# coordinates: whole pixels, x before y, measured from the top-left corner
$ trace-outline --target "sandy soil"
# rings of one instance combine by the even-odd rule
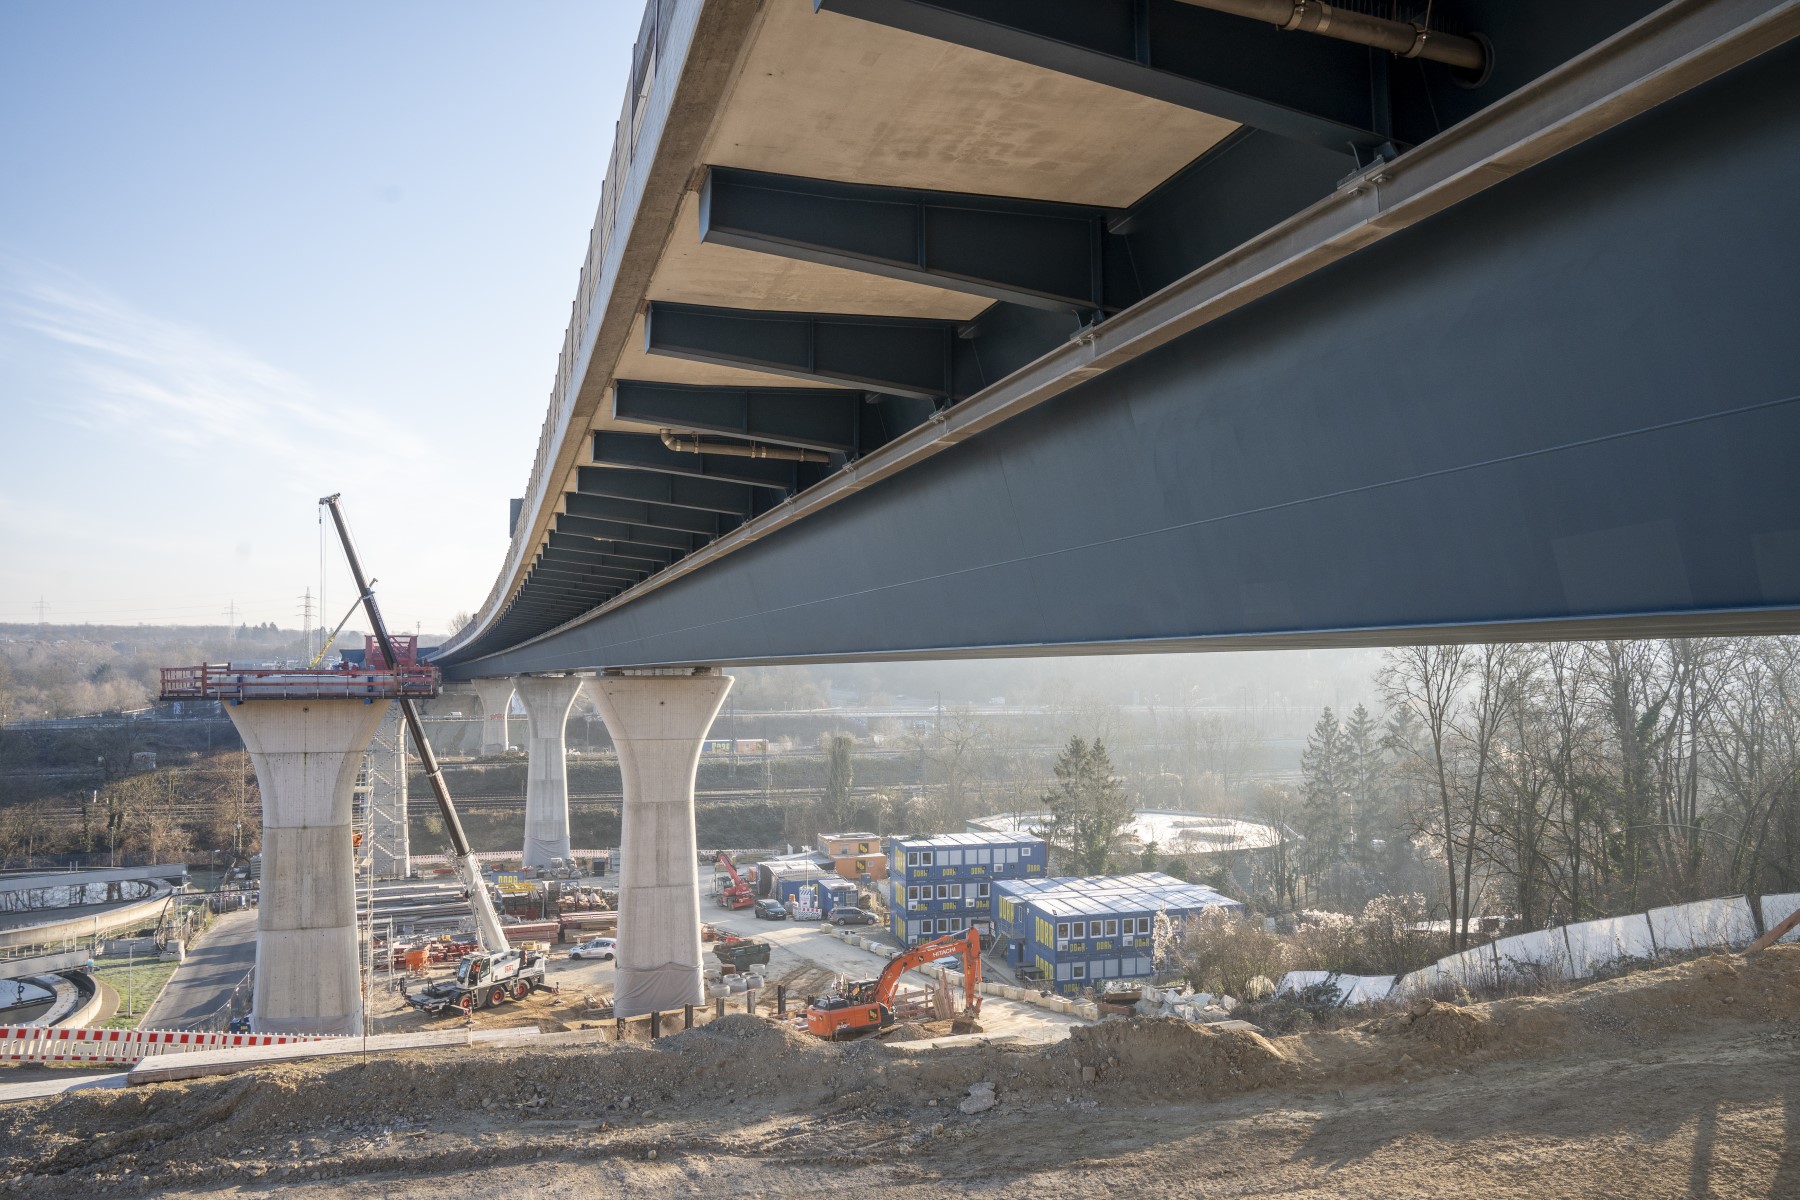
[[[821,1044],[743,1014],[648,1046],[595,1042],[596,1034],[565,1033],[540,1050],[425,1052],[22,1103],[0,1110],[0,1174],[11,1194],[49,1197],[130,1194],[210,1196],[269,1193],[411,1200],[448,1195],[625,1196],[1032,1195],[1035,1200],[1111,1195],[1344,1197],[1800,1196],[1800,946],[1755,958],[1711,957],[1545,998],[1521,998],[1462,1008],[1429,1002],[1343,1030],[1275,1038],[1145,1018],[1079,1028],[1059,1044]],[[972,1083],[996,1084],[1000,1104],[974,1116],[957,1109]]]

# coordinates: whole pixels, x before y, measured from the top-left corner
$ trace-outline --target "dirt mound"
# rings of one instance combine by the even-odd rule
[[[1275,1083],[1293,1075],[1285,1054],[1256,1031],[1191,1024],[1174,1018],[1138,1017],[1076,1028],[1059,1052],[1074,1059],[1077,1077],[1112,1089],[1127,1088],[1137,1093],[1174,1098],[1192,1098],[1239,1092]]]
[[[1674,1054],[1706,1038],[1792,1039],[1800,1002],[1800,947],[1781,947],[1755,958],[1711,957],[1547,996],[1462,1006],[1425,1001],[1345,1029],[1269,1039],[1245,1028],[1191,1025],[1171,1018],[1129,1018],[1076,1028],[1067,1041],[1050,1047],[974,1039],[948,1046],[887,1045],[870,1038],[834,1045],[765,1019],[736,1014],[648,1045],[604,1041],[604,1033],[559,1035],[539,1046],[434,1051],[296,1063],[239,1076],[112,1091],[95,1090],[0,1108],[0,1179],[49,1174],[34,1193],[84,1195],[82,1181],[152,1178],[201,1187],[279,1167],[335,1179],[408,1169],[428,1142],[448,1169],[480,1166],[498,1136],[524,1161],[546,1146],[558,1153],[604,1145],[647,1151],[674,1129],[719,1128],[712,1152],[727,1153],[739,1126],[770,1120],[783,1126],[780,1144],[809,1155],[856,1122],[876,1122],[883,1146],[923,1144],[976,1083],[993,1083],[999,1104],[979,1121],[1047,1107],[1207,1102],[1253,1091],[1332,1094],[1359,1085],[1438,1086],[1458,1071],[1486,1062],[1554,1058],[1564,1063],[1614,1054],[1634,1062],[1643,1046]]]

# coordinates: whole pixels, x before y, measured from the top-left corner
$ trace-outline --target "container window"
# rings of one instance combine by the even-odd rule
[[[918,866],[920,856],[918,852],[914,851],[908,851],[906,857],[907,866]]]
[[[990,898],[990,884],[986,882],[982,882],[975,885],[976,889],[977,898],[984,900]]]
[[[1117,937],[1119,930],[1119,922],[1115,919],[1111,919],[1106,922],[1105,931],[1105,936],[1110,937]]]
[[[1086,922],[1077,921],[1072,923],[1072,937],[1076,940],[1080,940],[1086,937]]]
[[[1137,918],[1137,929],[1140,934],[1148,934],[1152,932],[1152,918],[1146,916]]]
[[[1078,962],[1070,964],[1070,978],[1073,980],[1084,980],[1087,976],[1087,964]]]
[[[962,899],[962,887],[961,883],[954,883],[949,885],[949,894],[951,899]]]
[[[919,865],[928,867],[934,865],[934,851],[921,851],[919,854]]]
[[[1019,848],[1019,853],[1021,857],[1025,857],[1027,858],[1031,856],[1031,847],[1028,845]]]
[[[975,862],[979,865],[987,865],[990,861],[991,850],[984,848],[974,851],[975,857]]]
[[[960,917],[951,919],[951,924],[952,932],[961,932],[964,928],[964,919]]]
[[[946,933],[949,929],[949,920],[946,918],[938,918],[936,921],[936,932],[940,933]]]

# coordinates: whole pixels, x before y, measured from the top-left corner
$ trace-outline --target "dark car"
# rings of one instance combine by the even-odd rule
[[[789,915],[785,907],[780,901],[773,899],[765,899],[757,902],[754,909],[754,916],[759,919],[776,920],[786,919]]]
[[[879,923],[875,913],[846,904],[842,904],[833,908],[827,919],[830,924],[837,926],[853,926],[874,925]]]

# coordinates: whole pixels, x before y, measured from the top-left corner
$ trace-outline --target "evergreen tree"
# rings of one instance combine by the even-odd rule
[[[1388,838],[1392,828],[1382,812],[1382,793],[1384,789],[1385,759],[1380,728],[1365,706],[1359,703],[1342,727],[1348,791],[1351,799],[1350,819],[1356,852],[1366,865],[1368,847],[1371,840]]]
[[[1347,799],[1350,780],[1350,754],[1347,739],[1333,711],[1327,706],[1314,727],[1302,756],[1303,797],[1302,802],[1302,874],[1309,882],[1309,888],[1315,888],[1340,860],[1350,827]]]
[[[845,832],[850,822],[854,773],[852,755],[855,741],[845,734],[834,734],[827,739],[827,779],[823,805],[825,819],[832,827],[828,832]]]
[[[1091,744],[1074,735],[1054,766],[1057,785],[1042,799],[1049,816],[1043,835],[1066,858],[1070,872],[1079,875],[1103,873],[1124,829],[1133,816],[1134,798],[1119,784],[1103,742],[1096,740]]]

